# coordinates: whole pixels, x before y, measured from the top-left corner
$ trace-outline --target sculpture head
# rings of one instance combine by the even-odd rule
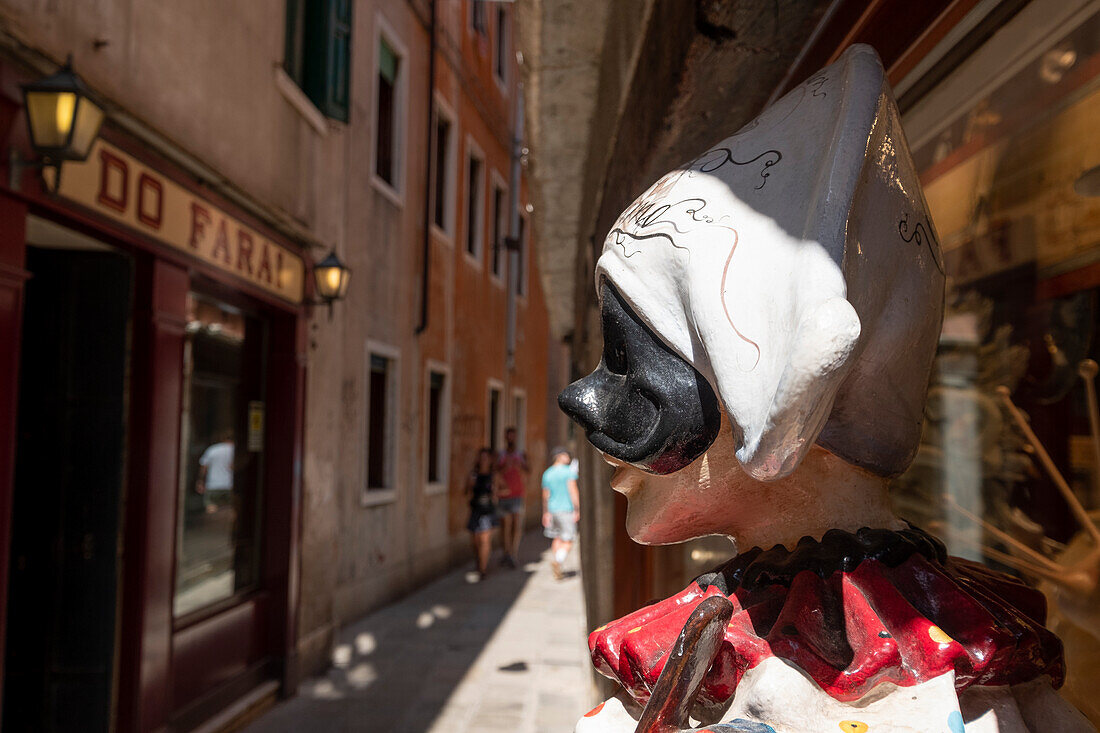
[[[804,482],[794,480],[808,458],[818,473],[850,468],[857,475],[888,477],[905,470],[919,442],[925,390],[942,319],[944,277],[940,251],[879,58],[868,46],[854,46],[836,62],[780,100],[742,130],[657,181],[620,216],[606,238],[595,272],[604,332],[603,358],[594,372],[565,389],[558,400],[617,469],[613,484],[631,499],[628,527],[638,541],[670,542],[715,532],[714,523],[756,500],[782,507],[784,492],[805,490]],[[686,521],[661,521],[672,511]]]

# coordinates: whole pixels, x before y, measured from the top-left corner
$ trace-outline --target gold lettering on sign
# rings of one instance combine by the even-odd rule
[[[196,202],[191,202],[191,227],[189,239],[189,246],[194,250],[200,250],[200,241],[205,235],[205,227],[210,221],[210,215],[206,208]]]
[[[138,178],[138,194],[137,215],[138,221],[153,229],[159,229],[162,221],[163,211],[163,187],[160,181],[143,172]]]
[[[113,220],[124,224],[143,234],[292,303],[300,303],[303,299],[305,266],[300,256],[292,250],[268,238],[203,198],[124,152],[100,140],[86,162],[67,164],[60,185],[59,194]]]

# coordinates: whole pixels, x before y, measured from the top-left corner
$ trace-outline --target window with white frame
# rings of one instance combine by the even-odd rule
[[[454,212],[455,182],[454,161],[456,157],[455,142],[456,124],[454,115],[437,97],[433,125],[432,156],[432,224],[447,235],[452,235],[454,223]]]
[[[365,463],[365,491],[372,492],[394,488],[393,470],[396,427],[397,371],[398,353],[395,349],[368,341],[367,348],[366,389],[366,433],[364,441]]]
[[[521,216],[519,220],[519,229],[517,239],[517,248],[512,261],[515,265],[515,270],[513,286],[517,296],[523,297],[527,295],[528,238],[528,226],[527,217]]]
[[[490,238],[490,258],[491,274],[497,278],[501,278],[504,267],[504,261],[506,252],[504,239],[507,234],[507,217],[508,213],[507,198],[507,191],[498,174],[494,172],[490,198],[491,211]]]
[[[493,71],[495,79],[502,85],[506,84],[508,64],[509,35],[508,12],[504,3],[499,3],[496,7],[496,32],[493,59]]]
[[[404,47],[380,17],[375,17],[378,30],[375,47],[375,86],[374,111],[375,129],[373,174],[375,179],[383,183],[392,193],[399,193],[403,190],[406,103],[407,93],[407,71],[405,67],[406,53]]]
[[[483,250],[484,232],[483,214],[484,208],[485,167],[484,156],[471,141],[467,141],[468,150],[466,166],[466,225],[465,248],[466,254],[480,263]]]
[[[429,486],[445,486],[447,479],[447,472],[449,456],[449,431],[447,427],[449,420],[449,371],[446,367],[433,363],[429,363],[426,376],[425,395],[426,439],[425,443],[426,463],[426,481]]]
[[[485,445],[489,447],[494,453],[498,453],[503,448],[503,412],[504,408],[503,383],[490,378],[488,385],[487,400],[487,411]]]

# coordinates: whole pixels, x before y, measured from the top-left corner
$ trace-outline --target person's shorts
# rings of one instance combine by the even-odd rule
[[[523,514],[525,511],[525,501],[524,497],[507,497],[498,500],[498,509],[500,514]]]
[[[554,539],[559,539],[569,542],[575,541],[577,534],[577,526],[575,521],[573,512],[568,512],[564,513],[555,513],[551,514],[551,519],[550,526],[544,529],[544,535],[549,538]]]
[[[483,532],[492,530],[498,523],[497,517],[493,514],[489,513],[479,513],[472,513],[468,522],[467,527],[470,532],[475,533]]]

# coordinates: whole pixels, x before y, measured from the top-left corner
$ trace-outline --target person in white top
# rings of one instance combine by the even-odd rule
[[[229,502],[234,485],[234,465],[235,449],[232,431],[225,431],[219,435],[219,440],[205,449],[199,459],[199,470],[196,482],[196,492],[203,496],[204,504],[208,513],[216,512],[218,507]]]

